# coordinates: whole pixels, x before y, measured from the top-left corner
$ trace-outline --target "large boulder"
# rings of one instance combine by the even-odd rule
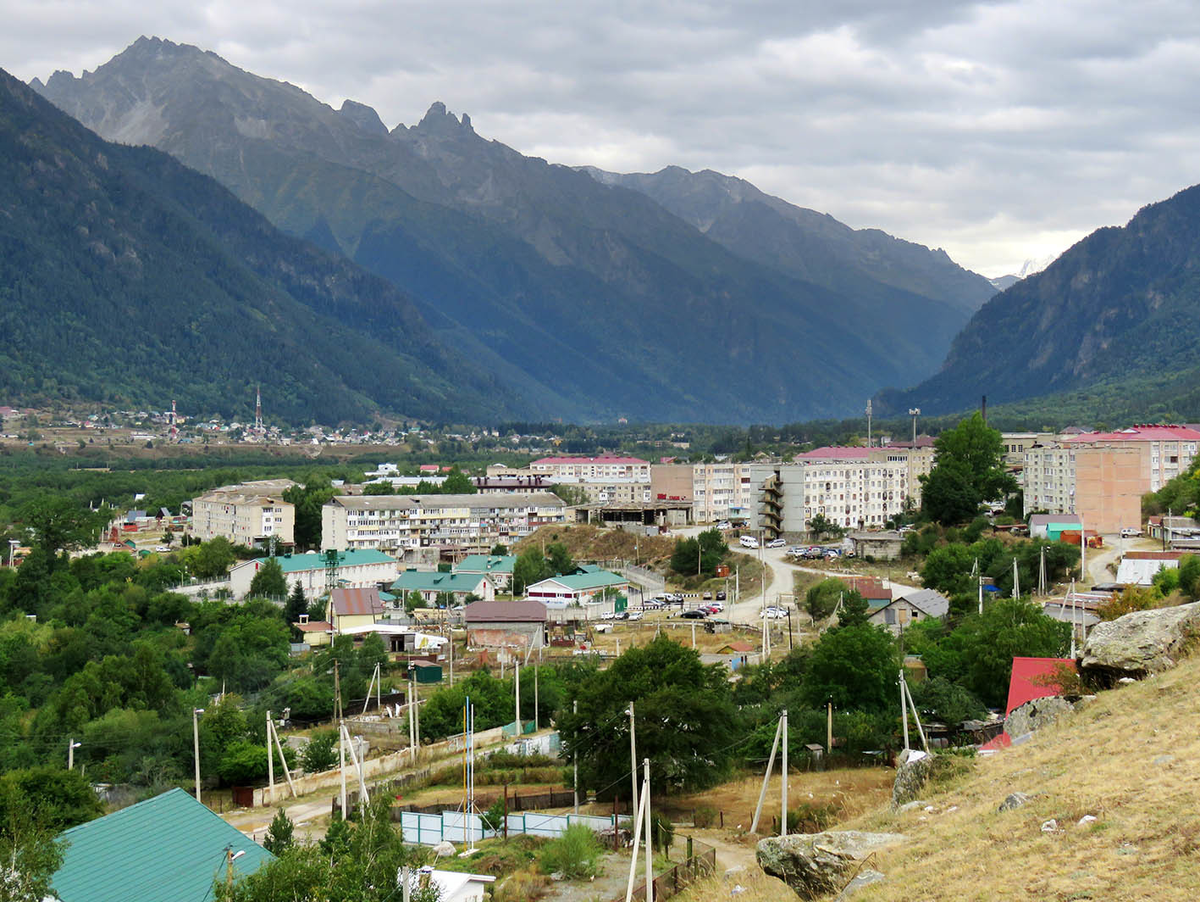
[[[756,856],[759,864],[765,872],[782,880],[790,886],[801,899],[813,899],[842,890],[862,861],[874,852],[904,842],[906,837],[901,834],[852,831],[829,831],[815,834],[798,834],[762,839],[757,846]]]
[[[933,758],[925,752],[913,750],[901,754],[893,786],[892,803],[893,808],[898,808],[907,803],[918,799],[932,772]]]
[[[1040,729],[1074,710],[1074,704],[1060,696],[1050,696],[1032,700],[1014,709],[1005,720],[1005,731],[1011,738],[1019,737]]]
[[[1083,670],[1112,678],[1125,676],[1138,677],[1163,671],[1175,666],[1191,636],[1200,631],[1200,602],[1174,607],[1134,612],[1112,621],[1099,623],[1093,629],[1084,646],[1080,663]]]

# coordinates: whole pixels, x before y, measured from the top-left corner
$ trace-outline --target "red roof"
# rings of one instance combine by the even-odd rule
[[[332,624],[327,621],[310,621],[305,623],[299,623],[295,624],[296,628],[302,632],[328,632],[332,630]]]
[[[429,472],[436,473],[440,471],[440,466],[435,464],[427,464],[425,465],[420,465],[419,470],[421,472]]]
[[[794,456],[798,460],[863,460],[868,458],[871,449],[864,447],[832,446],[825,446]]]
[[[1037,685],[1033,680],[1038,677],[1052,675],[1057,668],[1064,665],[1074,670],[1075,662],[1071,659],[1014,657],[1012,667],[1009,692],[1006,710],[1006,716],[1018,707],[1035,699],[1058,695],[1054,686]]]
[[[568,457],[548,457],[535,461],[532,465],[561,465],[584,464],[615,465],[648,465],[647,461],[632,457],[607,456],[591,457]]]
[[[1174,561],[1182,559],[1184,552],[1179,551],[1130,551],[1125,553],[1124,558],[1134,560],[1170,560]]]
[[[331,617],[335,612],[341,616],[361,616],[382,614],[385,609],[378,588],[337,588],[332,591],[329,607]]]
[[[858,591],[865,600],[878,599],[885,599],[890,602],[893,598],[890,589],[884,586],[882,580],[872,577],[852,577],[845,580],[850,588]]]
[[[1200,441],[1200,432],[1186,426],[1172,425],[1138,425],[1125,429],[1107,433],[1096,432],[1079,434],[1065,439],[1065,441],[1084,443],[1104,441],[1108,442],[1157,441]]]
[[[725,647],[737,653],[745,653],[755,651],[757,647],[750,643],[742,641],[735,641],[728,643]]]
[[[480,600],[467,605],[464,610],[464,618],[468,625],[474,624],[504,622],[546,622],[547,608],[542,602],[533,600],[495,601]]]

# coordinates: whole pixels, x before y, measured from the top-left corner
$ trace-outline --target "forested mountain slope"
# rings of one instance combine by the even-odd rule
[[[496,416],[525,409],[481,370],[440,345],[411,301],[386,281],[280,231],[212,179],[188,169],[161,151],[108,144],[6,73],[0,74],[0,390],[8,403],[36,403],[64,399],[164,407],[174,398],[185,411],[249,415],[256,384],[261,383],[272,413],[293,422],[363,420],[379,411],[438,419]]]

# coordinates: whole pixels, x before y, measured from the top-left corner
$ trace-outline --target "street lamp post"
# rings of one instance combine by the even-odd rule
[[[195,796],[198,802],[201,801],[201,785],[200,768],[199,745],[198,720],[199,715],[204,713],[204,709],[197,708],[193,708],[194,755],[195,775]]]
[[[75,741],[72,737],[68,742],[68,770],[73,770],[74,749],[81,747],[81,743]]]

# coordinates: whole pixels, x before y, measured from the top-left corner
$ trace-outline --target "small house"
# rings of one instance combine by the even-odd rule
[[[511,581],[516,559],[515,555],[480,555],[467,555],[454,568],[454,574],[470,574],[488,577],[494,585],[497,591],[508,591]]]
[[[495,600],[496,587],[492,577],[474,573],[449,573],[434,571],[420,571],[410,568],[401,573],[391,586],[391,593],[397,597],[401,606],[411,593],[418,592],[427,607],[438,606],[439,597],[448,594],[453,597],[453,605],[465,605],[469,595],[484,600]]]
[[[464,613],[467,631],[467,640],[469,646],[535,648],[546,645],[546,631],[547,609],[545,604],[536,600],[512,601],[490,601],[476,601],[466,606]]]
[[[910,625],[923,619],[944,617],[949,610],[949,600],[933,589],[921,589],[909,593],[888,603],[884,606],[872,611],[868,620],[873,624],[885,626],[893,634],[899,634]]]

